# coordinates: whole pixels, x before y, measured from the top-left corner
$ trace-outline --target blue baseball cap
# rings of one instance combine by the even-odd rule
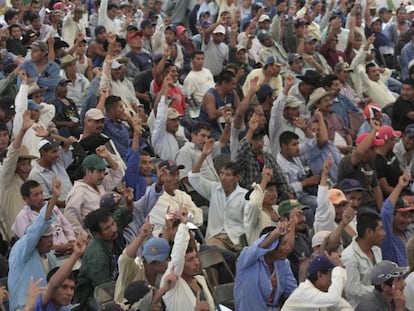
[[[170,246],[166,239],[154,237],[148,240],[147,240],[143,246],[143,251],[142,255],[147,263],[158,262],[163,262],[169,257],[170,251]]]
[[[318,255],[312,259],[309,265],[308,271],[310,275],[316,275],[317,273],[318,272],[323,271],[327,271],[331,270],[335,267],[329,260],[325,255]]]

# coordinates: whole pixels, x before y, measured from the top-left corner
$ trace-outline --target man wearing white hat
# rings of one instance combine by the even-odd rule
[[[217,22],[206,29],[203,35],[202,49],[205,54],[205,68],[210,69],[213,75],[213,76],[217,76],[222,71],[224,62],[228,60],[229,56],[229,48],[224,42],[226,32],[226,28],[221,24],[221,17]]]

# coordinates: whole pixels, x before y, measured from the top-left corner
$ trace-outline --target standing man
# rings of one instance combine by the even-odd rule
[[[399,131],[404,131],[408,125],[414,123],[414,79],[407,79],[403,81],[401,90],[400,95],[397,99],[393,106],[392,118],[392,124],[393,128]]]

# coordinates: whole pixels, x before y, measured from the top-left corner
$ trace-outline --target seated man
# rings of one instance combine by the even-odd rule
[[[300,151],[299,146],[299,136],[292,132],[286,131],[281,134],[279,139],[281,151],[277,155],[277,162],[282,171],[282,173],[287,182],[294,189],[296,198],[303,204],[307,205],[310,209],[307,215],[307,220],[310,226],[313,222],[313,216],[317,206],[316,197],[316,191],[315,187],[319,184],[320,178],[319,174],[308,177],[308,173],[306,172],[299,156]]]
[[[12,230],[19,239],[23,237],[27,229],[38,215],[45,203],[42,186],[39,183],[33,180],[27,180],[22,186],[20,192],[26,204],[17,216],[15,222],[13,223]],[[72,253],[75,240],[75,235],[72,226],[64,216],[56,205],[53,209],[54,220],[51,225],[54,229],[53,242],[53,250],[61,255]]]
[[[300,310],[319,310],[323,308],[330,310],[354,310],[351,306],[342,296],[346,281],[346,273],[341,260],[338,254],[334,253],[329,256],[323,255],[318,255],[311,260],[308,269],[309,275],[305,282],[300,283],[299,287],[292,293],[282,307],[281,311]]]
[[[240,238],[245,232],[243,219],[244,207],[246,202],[245,197],[247,190],[242,188],[238,184],[240,177],[240,170],[238,164],[231,162],[227,163],[220,171],[220,183],[216,182],[212,182],[202,177],[200,172],[202,164],[209,154],[213,153],[214,145],[214,140],[210,139],[205,143],[201,155],[189,174],[189,181],[191,186],[206,199],[210,201],[206,236],[208,245],[221,247],[236,252],[241,250]]]
[[[115,241],[118,237],[117,225],[113,219],[109,210],[105,209],[98,209],[89,213],[86,217],[84,223],[86,228],[91,232],[93,237],[88,246],[82,258],[82,264],[78,275],[78,279],[75,290],[74,302],[80,304],[80,309],[85,310],[90,305],[94,305],[93,293],[96,286],[112,281],[116,280],[118,274],[116,257],[119,256],[122,250],[118,249]]]
[[[174,213],[178,213],[178,211],[182,205],[186,205],[190,213],[190,221],[197,226],[201,226],[203,223],[203,213],[201,209],[196,206],[189,195],[185,192],[178,189],[179,171],[184,166],[178,165],[172,161],[163,161],[159,163],[158,168],[161,169],[165,168],[168,171],[168,175],[164,182],[164,193],[161,195],[149,214],[151,222],[154,226],[154,236],[159,236],[163,229],[165,224],[165,215],[168,211]]]
[[[46,276],[49,271],[57,266],[56,256],[50,252],[53,245],[53,237],[54,231],[51,225],[54,219],[53,214],[53,210],[60,195],[60,181],[54,180],[54,192],[48,203],[45,203],[40,212],[33,222],[27,229],[25,235],[15,243],[10,253],[9,262],[8,289],[10,293],[10,310],[23,310],[26,302],[26,296],[29,286],[29,282],[31,275],[35,280],[42,279],[39,286],[46,286]]]
[[[361,301],[355,309],[356,311],[375,310],[386,310],[388,305],[392,305],[394,310],[406,310],[406,298],[404,294],[404,289],[406,285],[403,275],[407,273],[407,269],[403,267],[399,267],[396,263],[386,260],[377,263],[372,270],[370,276],[370,280],[374,286],[374,290],[366,293],[362,296]]]
[[[382,261],[381,249],[379,248],[385,237],[385,233],[380,216],[373,211],[369,211],[364,213],[359,214],[357,218],[357,238],[353,240],[349,246],[342,251],[342,259],[346,267],[347,275],[347,281],[345,291],[346,300],[355,308],[362,300],[363,295],[372,292],[373,288],[370,279],[371,271],[376,263]]]

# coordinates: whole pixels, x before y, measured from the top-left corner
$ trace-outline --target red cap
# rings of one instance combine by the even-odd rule
[[[176,27],[177,31],[177,35],[179,35],[183,34],[186,30],[187,29],[183,26],[179,25]]]
[[[382,113],[380,106],[374,103],[369,103],[364,109],[364,115],[367,120],[369,120],[375,117],[375,114],[380,113]]]
[[[372,140],[371,144],[371,148],[373,146],[381,146],[385,143],[383,139],[378,139],[374,137]],[[356,144],[357,146],[370,134],[368,133],[363,133],[359,135],[358,136],[356,140]]]
[[[130,32],[132,33],[128,34],[127,39],[129,41],[133,39],[134,37],[138,36],[142,37],[142,32],[140,31],[136,31],[134,32]]]
[[[385,125],[380,127],[376,135],[377,138],[386,141],[390,140],[394,138],[398,138],[402,136],[400,135],[403,134],[399,131],[395,131],[392,127],[388,125]]]

